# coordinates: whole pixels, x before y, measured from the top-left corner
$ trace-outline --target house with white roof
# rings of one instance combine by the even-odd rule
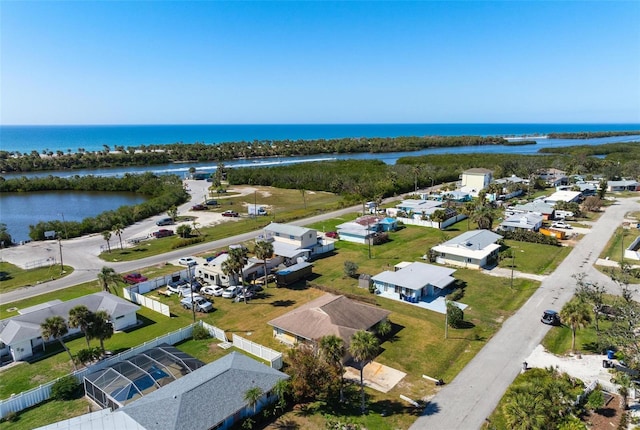
[[[507,231],[538,231],[542,225],[543,219],[543,215],[532,213],[528,213],[524,214],[516,214],[508,217],[498,225],[498,230]]]
[[[109,314],[111,323],[116,331],[125,329],[137,323],[136,313],[141,307],[117,296],[106,292],[100,292],[67,301],[56,300],[21,310],[20,315],[5,319],[0,321],[0,355],[10,355],[14,361],[27,359],[37,352],[43,351],[45,345],[40,326],[47,318],[60,315],[67,323],[69,316],[69,311],[76,306],[84,305],[92,312],[105,311]],[[68,337],[79,333],[79,329],[69,328]]]
[[[582,195],[582,193],[578,191],[557,191],[551,195],[542,199],[543,202],[554,206],[558,202],[568,202],[566,203],[575,202],[579,202]]]
[[[397,299],[415,302],[432,298],[440,295],[444,290],[455,282],[455,278],[451,276],[456,270],[419,262],[403,262],[395,266],[396,271],[384,271],[376,275],[371,278],[372,282],[379,294],[383,295],[393,296]]]
[[[367,215],[356,219],[356,220],[340,224],[336,226],[337,232],[341,240],[356,243],[367,244],[369,240],[374,238],[377,234],[382,232],[393,231],[397,229],[397,220],[393,218],[384,217],[379,217],[371,215]]]
[[[442,264],[449,264],[469,268],[478,269],[492,265],[497,261],[498,253],[501,246],[497,242],[503,237],[488,230],[471,230],[430,249],[436,254],[436,262]]]
[[[611,192],[630,191],[636,191],[640,190],[640,183],[632,180],[622,180],[618,181],[607,181],[607,191]]]
[[[425,216],[428,217],[434,212],[439,209],[442,209],[443,202],[441,201],[414,199],[405,199],[394,207],[396,208],[388,208],[386,213],[392,216],[399,216],[403,212],[408,218]]]
[[[535,200],[535,201],[521,205],[516,205],[509,208],[508,212],[517,213],[537,213],[541,215],[544,220],[549,220],[554,219],[555,215],[555,208],[551,205],[544,202],[540,200]]]
[[[283,258],[285,265],[295,264],[300,259],[312,259],[318,255],[330,252],[334,249],[334,242],[325,240],[318,237],[318,233],[315,229],[287,224],[276,223],[272,222],[263,229],[263,234],[257,237],[256,241],[264,240],[272,242],[274,250],[274,254]]]
[[[569,179],[565,171],[553,168],[549,168],[538,172],[538,176],[548,185],[554,187],[562,185],[569,185]]]

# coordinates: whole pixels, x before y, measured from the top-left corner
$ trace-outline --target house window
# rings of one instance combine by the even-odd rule
[[[289,238],[289,239],[294,240],[295,238],[295,236],[294,235],[290,235]]]

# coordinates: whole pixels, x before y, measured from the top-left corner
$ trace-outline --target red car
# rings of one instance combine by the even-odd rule
[[[123,276],[123,280],[127,283],[130,284],[134,284],[146,281],[149,279],[139,273],[135,272]]]
[[[338,238],[338,233],[334,231],[330,231],[325,233],[325,236],[329,238]]]
[[[169,229],[161,229],[153,233],[153,236],[156,238],[161,238],[170,236],[174,235],[174,231]]]
[[[208,207],[204,205],[200,204],[195,204],[197,205],[192,206],[191,210],[193,211],[197,211],[208,210]]]
[[[227,210],[222,213],[223,218],[224,217],[238,217],[238,212],[236,212],[232,210]]]

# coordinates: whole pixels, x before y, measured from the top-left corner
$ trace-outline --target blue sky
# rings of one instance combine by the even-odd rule
[[[503,1],[466,1],[376,2],[242,2],[103,1],[99,2],[50,1],[0,1],[0,124],[195,124],[396,123],[571,122],[640,123],[640,1]]]

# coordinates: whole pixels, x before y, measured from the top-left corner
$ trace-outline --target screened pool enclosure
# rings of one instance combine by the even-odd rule
[[[172,382],[204,365],[204,363],[168,344],[163,344],[88,375],[84,377],[84,386],[86,395],[104,408],[116,409],[122,407],[147,394]]]

